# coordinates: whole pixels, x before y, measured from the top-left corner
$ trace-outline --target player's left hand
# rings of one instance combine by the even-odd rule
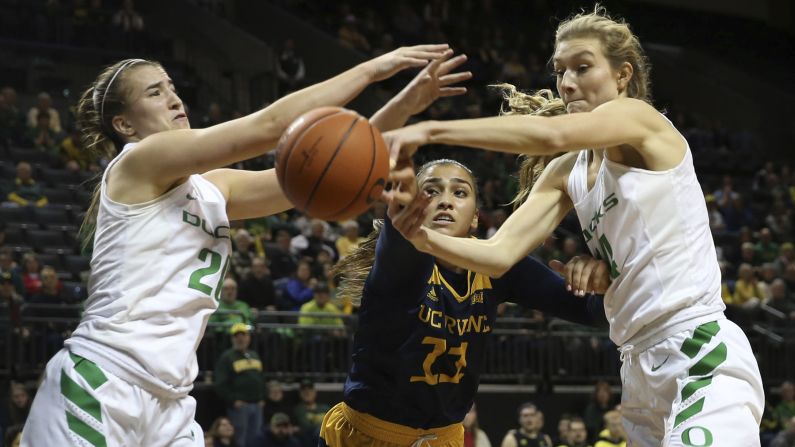
[[[567,290],[578,296],[585,296],[586,293],[599,294],[605,294],[610,285],[609,268],[606,262],[589,256],[574,256],[565,266],[560,260],[554,260],[550,261],[549,266],[563,276],[567,285]]]
[[[452,85],[469,80],[472,76],[471,71],[450,73],[467,61],[467,56],[463,54],[451,58],[453,52],[449,51],[443,58],[435,59],[416,75],[413,79],[395,98],[408,116],[415,115],[423,111],[439,98],[462,95],[467,92],[466,87],[453,87]]]

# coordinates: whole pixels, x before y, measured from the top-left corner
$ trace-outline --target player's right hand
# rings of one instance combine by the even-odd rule
[[[574,256],[565,266],[560,260],[553,260],[549,262],[549,267],[561,274],[566,282],[567,290],[578,296],[583,296],[587,293],[600,294],[605,294],[610,285],[609,270],[607,263],[601,260],[588,256]]]

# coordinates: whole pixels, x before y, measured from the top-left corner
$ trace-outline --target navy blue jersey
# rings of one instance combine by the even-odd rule
[[[344,401],[354,409],[386,421],[414,428],[426,429],[460,423],[471,406],[485,361],[487,338],[493,330],[498,303],[509,301],[578,323],[607,326],[601,297],[580,298],[566,292],[564,282],[556,273],[532,258],[525,258],[499,279],[468,271],[457,273],[438,265],[432,256],[419,252],[395,230],[387,218],[377,243],[375,262],[365,283],[359,315],[359,328],[355,334],[351,369],[344,390]]]

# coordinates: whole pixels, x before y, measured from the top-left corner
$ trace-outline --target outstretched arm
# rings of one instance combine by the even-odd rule
[[[263,110],[241,118],[204,129],[160,132],[143,139],[136,149],[114,166],[114,182],[130,178],[129,183],[141,187],[148,184],[148,195],[157,197],[182,178],[195,173],[202,173],[261,155],[274,148],[283,131],[298,116],[317,107],[334,105],[339,106],[346,104],[371,83],[385,79],[406,68],[424,66],[431,60],[442,57],[448,45],[421,45],[401,48],[363,63],[333,78],[286,96]]]
[[[418,146],[429,144],[442,144],[482,148],[502,152],[544,155],[576,151],[587,148],[603,148],[627,145],[637,149],[651,170],[674,167],[680,162],[684,151],[684,143],[677,131],[653,107],[642,101],[629,98],[621,98],[602,104],[591,112],[561,115],[552,117],[519,115],[448,121],[426,121],[385,134],[393,158],[415,151]],[[682,149],[677,151],[671,147]]]

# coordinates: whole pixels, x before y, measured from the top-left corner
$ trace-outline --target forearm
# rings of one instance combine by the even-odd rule
[[[371,124],[383,132],[399,128],[405,125],[411,115],[409,111],[403,104],[399,95],[394,97],[385,105],[374,114],[370,119]]]
[[[475,119],[442,121],[427,121],[417,125],[424,127],[428,137],[427,144],[441,144],[479,148],[511,153],[543,154],[553,154],[561,151],[556,132],[549,126],[549,118],[529,116],[502,116]]]
[[[461,268],[485,274],[490,277],[499,278],[524,256],[521,244],[507,244],[496,236],[486,240],[473,239],[447,236],[437,232],[428,230],[428,239],[417,249],[431,254]]]

